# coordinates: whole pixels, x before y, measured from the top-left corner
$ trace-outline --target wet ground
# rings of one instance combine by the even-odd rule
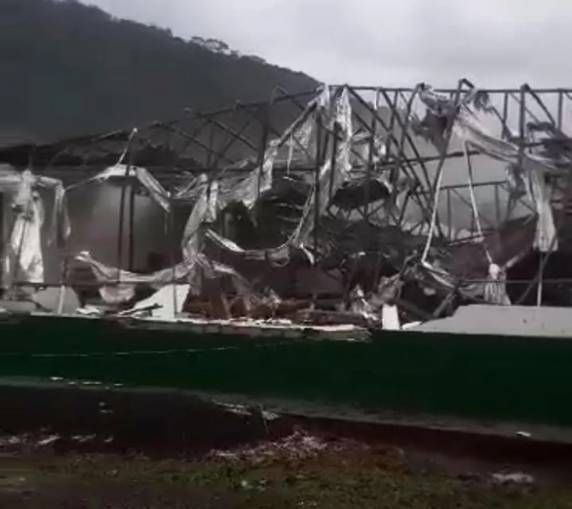
[[[25,383],[0,385],[0,509],[128,509],[325,508],[460,509],[519,508],[551,509],[572,508],[572,443],[541,439],[534,433],[487,435],[471,430],[459,431],[324,418],[273,414],[258,406],[240,407],[173,391],[125,390],[114,387],[33,384]]]
[[[0,437],[0,508],[5,509],[142,509],[313,508],[391,508],[426,509],[469,508],[473,509],[508,508],[555,509],[572,507],[572,484],[568,476],[546,476],[542,471],[518,470],[515,465],[502,465],[459,459],[453,461],[437,455],[375,443],[312,434],[297,428],[292,434],[278,439],[261,441],[247,445],[189,455],[182,451],[175,455],[128,451],[118,454],[113,452],[114,438],[89,435],[62,436],[48,433]]]

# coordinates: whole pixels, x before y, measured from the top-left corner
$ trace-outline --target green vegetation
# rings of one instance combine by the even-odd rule
[[[518,509],[556,509],[572,507],[572,490],[564,485],[541,486],[494,486],[486,476],[466,481],[436,469],[413,467],[394,450],[382,449],[367,452],[359,448],[354,451],[330,452],[294,461],[269,461],[258,464],[218,459],[192,460],[154,460],[139,456],[124,458],[113,456],[70,456],[29,459],[21,457],[0,460],[0,506],[12,509],[48,509],[71,508],[101,509],[242,508],[290,508],[359,509],[363,508],[398,509],[490,509],[495,508]]]
[[[233,104],[235,100],[250,101],[267,99],[278,84],[291,92],[306,91],[317,85],[309,76],[265,64],[254,59],[214,53],[193,42],[175,37],[168,31],[129,21],[115,19],[99,9],[83,5],[74,0],[2,0],[0,4],[0,144],[5,144],[17,137],[46,140],[137,125],[150,121],[168,119],[178,116],[185,107],[209,110]]]

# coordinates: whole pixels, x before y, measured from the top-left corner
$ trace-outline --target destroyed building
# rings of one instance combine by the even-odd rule
[[[483,90],[462,79],[454,90],[434,90],[424,83],[412,88],[326,86],[308,94],[289,95],[279,90],[268,103],[242,104],[212,113],[184,111],[180,118],[116,132],[40,145],[17,145],[0,148],[0,186],[2,202],[2,308],[12,311],[131,316],[170,319],[181,316],[223,319],[288,320],[307,323],[354,323],[371,327],[399,328],[403,324],[441,318],[465,303],[548,305],[572,305],[568,272],[570,164],[572,146],[566,121],[570,112],[571,90],[535,90],[525,85],[515,90]]]

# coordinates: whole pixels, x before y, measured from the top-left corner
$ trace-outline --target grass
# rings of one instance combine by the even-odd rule
[[[377,508],[382,509],[495,509],[557,509],[572,508],[572,486],[565,485],[499,486],[492,483],[489,476],[472,477],[468,481],[436,467],[413,467],[401,450],[379,447],[374,449],[354,446],[293,457],[265,457],[259,461],[249,457],[186,459],[151,459],[144,456],[121,457],[110,455],[72,455],[58,456],[51,454],[34,455],[18,454],[0,458],[0,508],[5,509],[256,509],[318,508],[331,509]]]

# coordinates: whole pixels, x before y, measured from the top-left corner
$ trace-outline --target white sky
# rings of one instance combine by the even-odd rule
[[[322,81],[370,85],[411,85],[424,80],[438,86],[454,86],[459,77],[467,77],[479,86],[518,86],[525,81],[535,86],[572,86],[572,66],[567,55],[571,46],[572,20],[572,1],[567,0],[225,0],[81,0],[85,3],[97,5],[114,15],[172,29],[174,34],[186,38],[196,35],[221,39],[240,52],[258,55],[275,64],[303,71]]]

